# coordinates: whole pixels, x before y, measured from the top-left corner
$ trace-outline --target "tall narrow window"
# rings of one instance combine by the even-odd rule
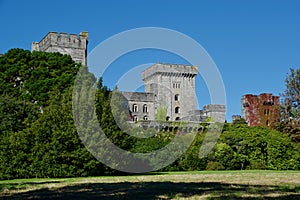
[[[180,88],[180,82],[173,82],[173,88]]]
[[[148,113],[148,108],[146,104],[144,104],[143,107],[143,113]]]
[[[175,107],[175,113],[180,113],[180,107]]]
[[[176,94],[174,98],[176,100],[174,101],[179,101],[179,94]]]
[[[138,119],[136,115],[133,116],[133,121],[136,122],[138,121]]]
[[[135,104],[133,104],[132,108],[132,112],[138,112],[138,106]]]
[[[265,109],[264,112],[264,113],[266,116],[270,115],[270,110],[269,109]]]

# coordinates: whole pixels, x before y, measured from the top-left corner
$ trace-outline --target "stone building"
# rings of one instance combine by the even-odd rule
[[[263,126],[267,127],[272,125],[275,123],[280,121],[280,107],[279,96],[274,96],[270,93],[263,93],[259,95],[247,94],[242,96],[242,101],[241,99],[242,107],[242,116],[248,124],[250,126]]]
[[[205,121],[209,116],[216,122],[225,122],[225,105],[208,105],[203,107],[203,110],[196,110],[195,78],[198,72],[198,68],[194,66],[175,64],[163,64],[159,63],[151,66],[142,72],[142,79],[144,82],[145,92],[123,92],[123,95],[127,100],[131,115],[132,121],[145,121],[149,120],[151,121],[155,120],[156,111],[160,108],[165,108],[167,111],[166,121],[185,121],[200,122]]]
[[[50,32],[39,42],[33,42],[32,45],[32,51],[53,52],[57,52],[70,55],[74,61],[82,64],[85,65],[87,64],[87,52],[88,36],[88,32],[82,32],[78,35],[74,34],[60,33],[54,32]]]

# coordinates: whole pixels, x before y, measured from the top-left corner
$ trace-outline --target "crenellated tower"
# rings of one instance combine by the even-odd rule
[[[145,84],[145,92],[154,94],[156,105],[157,109],[160,105],[167,108],[167,120],[176,121],[181,120],[182,118],[187,116],[189,112],[196,109],[195,81],[195,78],[198,72],[198,68],[194,66],[175,64],[155,64],[143,71],[142,78]]]
[[[87,52],[88,36],[88,32],[81,32],[79,35],[75,34],[60,33],[54,32],[50,32],[39,42],[33,42],[32,45],[32,51],[53,52],[57,52],[70,55],[75,62],[83,64],[83,65],[87,65]]]

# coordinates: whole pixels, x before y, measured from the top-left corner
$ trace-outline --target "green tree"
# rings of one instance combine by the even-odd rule
[[[62,93],[72,85],[79,67],[79,65],[72,60],[70,56],[58,53],[32,52],[27,50],[17,49],[12,49],[0,57],[0,120],[0,132],[2,133],[11,131],[15,132],[27,127],[31,123],[38,118],[38,114],[42,112],[43,108],[47,106],[51,94]]]
[[[167,108],[161,105],[157,108],[156,116],[155,114],[155,119],[158,121],[166,121],[167,113]]]
[[[292,140],[296,142],[300,142],[300,69],[290,69],[290,74],[288,74],[285,81],[286,85],[286,89],[282,96],[283,96],[283,103],[281,107],[281,113],[282,121],[276,125],[275,126],[274,128],[279,131],[287,133],[292,139]]]
[[[232,122],[233,125],[238,125],[242,124],[243,125],[247,125],[247,123],[244,118],[240,118],[242,119],[237,119]]]
[[[249,127],[245,125],[238,126],[231,126],[226,129],[221,135],[219,139],[219,144],[224,143],[229,146],[233,149],[227,151],[229,155],[222,157],[222,150],[219,156],[222,165],[226,166],[227,169],[296,169],[300,168],[294,164],[299,162],[299,151],[296,144],[291,141],[288,136],[277,131],[266,128],[260,127]],[[216,152],[220,151],[218,147],[211,155],[215,155],[211,161],[219,161],[216,156]],[[225,159],[225,163],[226,164],[221,160]]]
[[[291,68],[290,71],[290,75],[289,73],[285,81],[286,83],[286,90],[284,94],[285,99],[286,97],[285,103],[291,107],[287,107],[288,110],[287,111],[290,116],[297,118],[299,118],[300,110],[300,69],[296,69],[296,70]],[[297,111],[293,110],[294,107]]]

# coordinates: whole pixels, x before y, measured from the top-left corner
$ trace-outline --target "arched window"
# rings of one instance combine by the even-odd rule
[[[166,121],[169,121],[170,120],[170,116],[167,116],[166,119]]]
[[[146,104],[144,104],[143,107],[143,113],[148,113],[148,108]]]
[[[267,120],[266,123],[267,126],[270,126],[269,120]]]
[[[180,117],[176,117],[175,120],[175,121],[179,121],[180,119]]]
[[[132,112],[138,112],[138,106],[135,104],[133,104],[132,107]]]
[[[148,121],[149,120],[148,116],[144,116],[143,119],[143,120]]]
[[[138,119],[136,115],[133,116],[133,121],[136,122],[138,121]]]
[[[180,107],[175,107],[175,113],[180,113]]]
[[[179,94],[176,94],[174,98],[176,100],[174,101],[179,101]]]

